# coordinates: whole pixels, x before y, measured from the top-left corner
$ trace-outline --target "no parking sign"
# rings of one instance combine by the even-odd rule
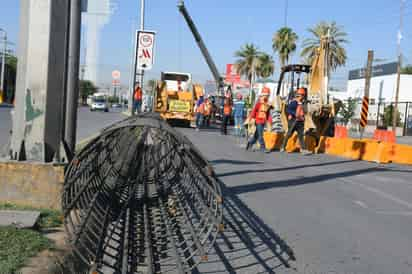
[[[142,70],[151,70],[154,62],[154,48],[155,36],[155,32],[151,31],[138,31],[137,34],[137,69]]]

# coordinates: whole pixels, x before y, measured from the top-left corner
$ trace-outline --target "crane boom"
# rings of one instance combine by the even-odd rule
[[[219,92],[224,86],[224,82],[208,50],[195,25],[184,4],[183,0],[178,1],[178,8],[181,13],[186,21],[194,37],[196,42],[202,53],[216,82],[218,90]]]

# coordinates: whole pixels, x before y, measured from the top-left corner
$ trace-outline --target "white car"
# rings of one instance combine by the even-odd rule
[[[90,110],[91,111],[101,111],[108,112],[109,110],[109,106],[106,100],[101,100],[97,99],[99,100],[94,100],[91,105]]]

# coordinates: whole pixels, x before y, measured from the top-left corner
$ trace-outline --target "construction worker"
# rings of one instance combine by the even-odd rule
[[[132,111],[133,115],[141,112],[142,100],[142,92],[139,81],[136,86],[134,91],[133,102],[133,109]]]
[[[209,98],[207,98],[204,103],[203,124],[205,127],[209,127],[210,125],[211,116],[212,110],[213,107],[211,102]]]
[[[202,95],[200,95],[198,100],[197,101],[195,106],[196,120],[196,131],[199,131],[203,122],[203,116],[205,103],[204,105],[204,96]]]
[[[227,135],[227,127],[230,121],[232,114],[232,106],[231,102],[229,98],[225,98],[223,108],[223,117],[221,127],[221,131],[222,135]]]
[[[263,136],[264,130],[266,123],[272,124],[272,118],[270,112],[270,106],[268,101],[270,94],[270,90],[268,87],[264,87],[261,92],[259,100],[254,107],[249,117],[254,120],[256,125],[256,130],[253,136],[248,142],[246,146],[246,150],[253,146],[258,140],[259,142],[261,151],[265,151],[267,154],[271,150],[266,149]]]
[[[301,147],[301,151],[304,155],[310,153],[306,150],[306,146],[304,138],[304,124],[305,118],[304,101],[306,94],[306,90],[303,88],[299,88],[295,93],[295,98],[289,103],[287,107],[288,123],[288,131],[284,139],[282,147],[281,152],[285,151],[288,141],[295,131],[297,132],[299,141]]]
[[[237,95],[237,99],[234,103],[233,112],[234,112],[235,128],[235,135],[238,136],[242,136],[243,132],[243,126],[245,114],[245,102],[243,101],[243,97],[241,93],[238,93]]]

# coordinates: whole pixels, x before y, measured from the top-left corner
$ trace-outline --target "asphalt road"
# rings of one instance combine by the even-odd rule
[[[78,142],[84,139],[89,137],[97,132],[101,129],[125,118],[125,116],[121,114],[121,109],[112,109],[109,113],[101,112],[90,112],[88,108],[84,107],[80,107],[78,111],[78,123],[77,140]],[[0,108],[0,149],[7,145],[9,141],[10,131],[12,127],[12,124],[10,112],[13,108]]]
[[[213,131],[196,132],[190,129],[181,129],[212,163],[224,186],[225,194],[225,207],[226,231],[211,254],[209,263],[201,265],[199,272],[204,273],[363,273],[383,273],[402,274],[412,273],[412,167],[393,165],[380,165],[372,163],[335,158],[324,155],[303,156],[294,154],[247,152],[240,147],[240,141],[230,136],[224,137]]]

